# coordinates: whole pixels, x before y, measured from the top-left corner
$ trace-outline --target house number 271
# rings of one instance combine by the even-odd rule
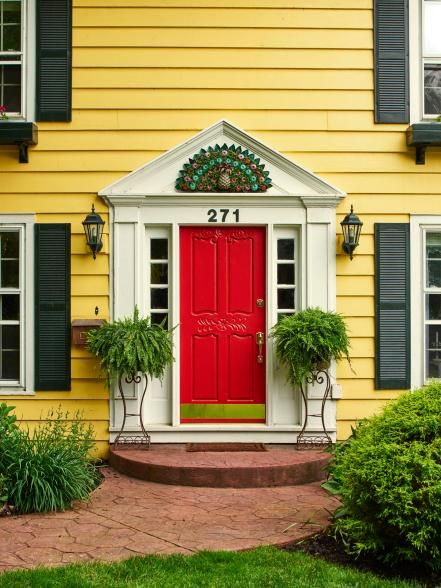
[[[208,222],[213,223],[221,222],[224,223],[229,221],[230,212],[234,218],[234,222],[239,222],[239,209],[232,210],[228,209],[218,209],[220,210],[213,209],[209,209],[207,212],[208,218]]]

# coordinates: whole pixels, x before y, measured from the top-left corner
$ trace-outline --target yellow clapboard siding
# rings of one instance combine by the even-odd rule
[[[72,378],[77,379],[84,379],[99,378],[101,374],[100,375],[99,363],[97,359],[91,356],[86,358],[73,358],[71,363],[72,367]]]
[[[374,358],[352,358],[350,367],[347,361],[340,361],[337,366],[337,382],[340,378],[344,379],[346,378],[353,379],[369,379],[374,377]]]
[[[371,91],[361,90],[348,90],[344,91],[332,90],[326,92],[315,90],[274,90],[269,89],[255,90],[190,90],[185,91],[172,89],[150,90],[133,89],[129,92],[119,90],[75,89],[73,93],[73,108],[129,109],[160,108],[169,109],[210,109],[214,106],[219,109],[231,109],[246,110],[252,105],[252,109],[279,110],[352,110],[355,103],[358,110],[373,110],[373,95]]]
[[[366,417],[379,412],[389,401],[384,399],[370,400],[361,400],[353,401],[342,399],[337,406],[337,418],[344,420],[360,420]]]
[[[107,256],[100,253],[94,260],[90,254],[86,255],[72,255],[71,264],[71,275],[108,275],[109,266]]]
[[[361,296],[374,296],[374,280],[373,276],[340,276],[337,281],[337,296],[346,296],[350,295]],[[358,255],[358,248],[357,253]]]
[[[346,316],[374,316],[374,302],[372,297],[362,296],[342,296],[340,295],[337,300],[337,311]]]
[[[441,193],[441,188],[438,174],[434,173],[421,174],[405,173],[400,174],[382,173],[348,173],[344,174],[338,173],[326,173],[325,178],[335,185],[341,185],[344,181],[345,189],[352,194],[362,194],[366,196],[357,199],[359,203],[367,208],[369,198],[379,195],[379,201],[375,203],[375,210],[379,213],[396,211],[396,202],[392,195],[400,195],[401,209],[412,210],[415,203],[415,197],[405,197],[409,194],[428,195]],[[409,158],[415,157],[413,151]],[[385,208],[389,205],[389,209]]]
[[[89,400],[104,400],[108,401],[109,397],[109,392],[105,385],[104,379],[98,379],[94,377],[89,379],[72,379],[72,386],[70,391],[43,392],[41,391],[36,392],[35,395],[30,397],[31,400],[35,399],[52,400],[55,398],[58,400],[80,400],[84,399]],[[18,399],[23,399],[23,396],[17,396]],[[8,395],[8,399],[13,397]],[[88,354],[89,358],[93,356]]]
[[[73,71],[73,88],[114,88],[123,89],[154,88],[175,88],[258,89],[264,88],[283,89],[317,89],[326,90],[330,89],[339,90],[349,89],[361,90],[373,88],[373,80],[370,70],[317,70],[289,69],[289,62],[286,69],[244,69],[238,62],[235,69],[194,69],[190,66],[184,69],[159,69],[134,67],[79,69]]]
[[[358,153],[354,152],[345,154],[328,152],[292,154],[286,153],[287,156],[297,160],[298,163],[302,164],[309,169],[313,169],[318,174],[325,174],[330,172],[339,173],[371,172],[382,173],[393,173],[397,174],[404,173],[421,174],[438,173],[441,163],[441,153],[431,149],[430,154],[430,158],[427,158],[425,166],[413,166],[408,152],[398,153],[376,153],[370,152],[368,157],[363,153]],[[381,132],[385,125],[376,125],[375,129]],[[361,113],[370,116],[370,113]]]
[[[105,316],[109,316],[109,295],[94,295],[92,296],[72,297],[71,312],[72,319],[92,318],[94,317],[95,307],[98,306],[101,315]]]
[[[357,337],[351,337],[350,344],[350,358],[370,358],[374,357],[375,353],[374,344],[374,339],[365,337],[361,338]]]
[[[322,29],[284,29],[270,30],[262,28],[245,28],[228,30],[220,28],[207,28],[201,29],[187,27],[169,29],[165,27],[149,28],[103,28],[73,28],[73,47],[120,47],[135,46],[146,47],[203,47],[296,48],[311,48],[336,49],[341,48],[372,49],[372,32],[368,30]]]
[[[12,193],[28,192],[30,185],[35,193],[47,193],[48,185],[58,193],[62,193],[66,190],[71,193],[73,191],[80,193],[83,192],[98,191],[107,185],[118,179],[119,174],[108,172],[93,172],[71,173],[67,183],[65,172],[41,172],[34,174],[31,172],[27,174],[17,174],[5,172],[0,173],[0,179],[3,189]]]
[[[72,193],[61,195],[58,193],[47,194],[47,189],[43,197],[36,193],[21,193],[19,199],[12,196],[5,195],[5,185],[3,181],[1,186],[3,194],[0,199],[0,211],[5,213],[20,212],[31,212],[38,213],[38,222],[50,222],[46,215],[51,215],[55,210],[57,214],[64,214],[65,220],[56,222],[79,222],[82,214],[81,221],[90,210],[93,203],[96,210],[106,222],[106,229],[108,225],[108,209],[101,199],[97,197],[96,193],[88,193],[84,194]],[[32,181],[27,184],[28,191],[34,187]],[[12,182],[17,177],[12,172],[9,176]],[[0,171],[0,181],[4,177]],[[23,185],[27,182],[23,179]],[[33,177],[36,177],[41,174],[37,174]]]
[[[328,114],[328,130],[333,131],[343,131],[347,132],[364,131],[375,132],[380,131],[385,132],[384,125],[379,125],[374,122],[374,113],[359,111],[358,107],[349,112],[337,111],[330,111]],[[390,130],[395,132],[399,131],[403,132],[407,129],[407,125],[391,125]]]
[[[373,256],[362,256],[355,253],[352,262],[348,256],[342,253],[342,254],[337,255],[337,275],[361,275],[365,276],[374,275],[374,271]]]
[[[41,143],[38,147],[39,150],[53,150],[61,143],[65,145],[67,150],[83,150],[87,149],[100,151],[104,150],[141,149],[166,150],[179,143],[183,142],[191,133],[183,131],[132,131],[124,130],[116,134],[110,131],[85,131],[73,132],[63,131],[45,132]],[[289,133],[277,131],[260,131],[255,137],[281,151],[291,150],[295,145],[301,145],[302,152],[307,151],[318,151],[322,149],[345,152],[349,150],[365,152],[369,149],[375,151],[402,151],[407,149],[402,143],[402,135],[398,133],[375,133],[352,137],[339,132],[302,131]],[[83,173],[78,181],[80,186],[79,191],[90,191],[92,183],[87,190],[86,176],[92,182],[103,182],[99,188],[117,179],[117,174],[113,175],[109,172]],[[8,181],[8,171],[0,175],[4,182]],[[345,181],[341,179],[342,174],[336,174],[341,185]],[[55,171],[51,176],[52,183],[57,177]],[[72,193],[72,186],[66,185],[65,189]],[[75,177],[72,173],[72,182]],[[334,180],[335,186],[339,184]],[[25,178],[22,183],[27,183]]]
[[[59,408],[59,402],[57,398],[50,399],[46,399],[23,397],[20,399],[14,399],[13,404],[15,407],[15,413],[18,419],[23,420],[44,420],[51,414],[56,413]],[[94,399],[90,400],[82,398],[80,402],[76,399],[64,399],[61,410],[64,415],[68,414],[68,418],[73,418],[76,413],[80,413],[82,419],[87,420],[107,420],[109,416],[109,409],[107,399],[98,400]]]
[[[349,316],[344,318],[348,328],[349,336],[352,337],[358,336],[361,334],[365,337],[374,337],[374,333],[375,329],[374,324],[374,317],[353,317]]]
[[[239,66],[243,68],[272,68],[283,69],[287,67],[291,68],[324,69],[373,69],[373,57],[370,49],[354,49],[350,52],[343,49],[276,49],[261,48],[255,49],[241,48],[239,63],[236,49],[227,47],[213,48],[203,48],[181,47],[178,51],[174,48],[142,47],[123,47],[115,48],[111,47],[87,48],[77,47],[73,55],[73,69],[80,67],[89,68],[124,67],[173,68],[183,67],[204,68],[230,68]]]
[[[94,294],[103,295],[107,295],[109,288],[109,279],[107,275],[101,276],[103,275],[94,276],[76,275],[72,276],[71,289],[72,296],[89,296]]]
[[[250,8],[283,8],[287,9],[296,8],[303,8],[308,9],[315,8],[331,8],[337,10],[357,8],[359,10],[372,10],[372,0],[253,0],[250,6],[250,0],[190,0],[185,3],[186,7],[206,8],[208,7],[218,9],[222,7],[230,7],[237,8],[241,7]],[[122,7],[126,8],[131,7],[172,7],[181,8],[183,4],[182,0],[73,0],[73,7]]]
[[[340,378],[339,381],[342,387],[342,392],[344,400],[379,400],[377,399],[386,400],[397,397],[404,391],[400,390],[375,390],[375,383],[374,379],[351,379],[345,380]]]
[[[301,9],[292,8],[288,10],[273,8],[256,10],[250,20],[250,9],[237,7],[227,8],[218,7],[215,12],[209,8],[194,8],[188,7],[171,10],[167,8],[138,7],[129,9],[125,6],[112,8],[106,7],[98,8],[94,7],[78,8],[74,13],[73,27],[144,27],[149,28],[166,26],[181,28],[186,23],[193,28],[198,27],[210,28],[214,26],[225,29],[234,28],[249,28],[247,27],[270,29],[300,28],[345,29],[368,29],[372,27],[372,15],[370,11],[362,10],[346,10],[341,12],[330,9]]]

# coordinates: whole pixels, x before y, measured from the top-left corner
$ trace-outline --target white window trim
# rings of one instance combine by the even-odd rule
[[[438,115],[424,115],[424,79],[423,56],[423,9],[422,4],[424,0],[409,0],[409,89],[410,111],[410,124],[426,121],[432,121],[436,119]]]
[[[424,257],[424,236],[426,229],[431,231],[438,230],[441,232],[441,215],[411,215],[410,220],[410,257],[411,295],[410,305],[411,313],[411,389],[417,388],[425,384],[425,335],[424,278],[425,274]]]
[[[23,13],[22,28],[21,32],[22,36],[22,47],[23,51],[21,63],[22,67],[22,74],[21,81],[22,85],[21,92],[21,113],[6,113],[8,117],[13,120],[22,120],[31,121],[35,119],[35,100],[36,78],[36,4],[35,0],[22,0],[22,9]]]
[[[14,215],[0,214],[0,228],[12,229],[17,228],[22,231],[21,248],[22,260],[20,274],[20,289],[23,294],[21,306],[22,311],[20,337],[21,335],[21,382],[11,384],[4,382],[0,382],[0,395],[26,395],[33,394],[34,362],[34,273],[34,228],[35,220],[34,215],[26,214],[18,214]]]

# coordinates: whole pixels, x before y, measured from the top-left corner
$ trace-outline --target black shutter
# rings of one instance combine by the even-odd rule
[[[36,224],[35,229],[35,390],[70,390],[70,236],[70,224]]]
[[[375,350],[376,357],[375,366],[376,389],[408,389],[410,385],[410,313],[409,224],[401,223],[377,223],[375,227]]]
[[[71,98],[72,40],[72,0],[37,0],[37,33],[36,37],[37,47],[36,80],[36,115],[37,121],[71,121]]]
[[[408,50],[409,45],[408,34],[408,0],[375,0],[374,7],[374,37],[375,81],[375,123],[409,123],[409,93]]]

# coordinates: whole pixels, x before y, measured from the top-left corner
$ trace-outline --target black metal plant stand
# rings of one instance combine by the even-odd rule
[[[297,444],[298,448],[313,448],[319,446],[326,446],[332,444],[332,440],[327,431],[325,423],[325,406],[328,399],[330,397],[332,388],[329,374],[327,369],[319,369],[310,376],[306,378],[306,384],[321,384],[326,383],[324,394],[322,400],[320,413],[313,414],[309,414],[308,409],[307,395],[302,384],[300,387],[304,405],[304,420],[302,429],[297,438]],[[311,436],[305,434],[308,419],[311,417],[321,418],[322,432]]]
[[[139,445],[146,449],[149,449],[151,440],[149,435],[144,426],[142,412],[143,404],[145,396],[147,390],[148,380],[147,374],[143,374],[145,380],[145,384],[139,408],[139,412],[135,413],[127,413],[127,404],[122,385],[122,377],[119,378],[118,383],[119,390],[123,404],[123,418],[121,428],[116,437],[114,443],[114,448],[116,449],[120,446],[135,445]],[[141,437],[137,435],[131,435],[124,432],[126,420],[127,416],[135,416],[139,418],[142,433]],[[140,374],[135,376],[129,376],[125,377],[125,382],[128,384],[139,384],[143,378]]]

